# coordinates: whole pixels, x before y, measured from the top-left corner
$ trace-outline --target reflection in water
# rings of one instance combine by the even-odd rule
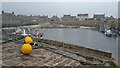
[[[118,42],[117,40],[119,39],[115,39],[113,38],[107,37],[103,34],[97,31],[90,30],[86,29],[41,29],[40,32],[43,32],[45,34],[44,37],[44,38],[49,39],[61,41],[68,43],[75,44],[86,47],[97,49],[105,51],[109,51],[112,52],[113,55],[117,57],[118,55]]]

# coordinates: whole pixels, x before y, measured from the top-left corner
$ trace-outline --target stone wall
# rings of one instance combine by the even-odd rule
[[[111,58],[112,57],[112,53],[102,51],[94,49],[92,49],[80,46],[66,43],[58,41],[45,39],[39,40],[41,39],[34,39],[34,41],[43,42],[47,44],[48,44],[58,47],[63,47],[67,49],[70,49],[75,52],[79,52],[85,54],[91,55],[99,57],[104,57]]]

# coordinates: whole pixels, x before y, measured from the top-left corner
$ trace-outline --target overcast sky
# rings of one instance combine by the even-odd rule
[[[3,2],[116,2],[120,1],[120,0],[0,0]]]
[[[92,17],[94,13],[100,14],[104,14],[105,12],[106,16],[111,16],[111,15],[115,17],[118,17],[118,3],[116,2],[3,2],[2,5],[2,10],[6,11],[7,12],[13,12],[14,10],[15,14],[17,14],[36,15],[48,15],[50,17],[53,15],[58,15],[60,17],[64,15],[65,14],[70,14],[75,16],[80,13],[88,13],[90,17]]]

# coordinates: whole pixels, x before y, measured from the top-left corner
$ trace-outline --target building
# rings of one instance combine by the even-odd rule
[[[62,20],[77,20],[76,16],[66,15],[65,14],[62,18]]]
[[[77,20],[77,17],[75,16],[71,16],[72,21],[73,20]]]
[[[77,14],[78,21],[79,20],[87,20],[89,18],[88,14]]]
[[[2,26],[5,27],[11,27],[12,25],[12,27],[16,26],[20,26],[31,25],[37,24],[37,22],[33,19],[32,15],[28,16],[24,15],[15,15],[14,12],[10,13],[9,13],[2,11]]]
[[[105,20],[105,14],[94,14],[93,19],[96,20]]]
[[[104,18],[107,20],[113,20],[116,19],[112,16],[108,17],[108,16]]]
[[[37,21],[40,16],[40,15],[36,16],[32,16],[33,20],[36,20]]]
[[[53,16],[49,19],[52,21],[60,21],[60,18],[54,15],[55,16]]]
[[[64,15],[62,18],[62,20],[70,20],[71,19],[71,15]]]
[[[17,25],[15,26],[19,25],[19,23],[17,17],[14,13],[15,12],[9,13],[2,11],[2,24],[3,28],[5,26],[12,26]]]
[[[15,16],[14,12],[10,13],[5,13],[7,12],[2,11],[2,21],[12,21],[16,20],[16,16]]]
[[[45,23],[49,22],[50,18],[49,20],[48,16],[42,15],[44,16],[39,16],[38,21],[38,23]]]
[[[17,17],[20,22],[20,23],[24,23],[28,21],[29,20],[27,16],[25,15],[17,15]]]
[[[35,23],[32,23],[37,21],[35,20],[34,20],[32,15],[28,16],[24,15],[17,15],[17,17],[19,21],[21,24],[22,25],[27,25],[31,24],[31,25]]]

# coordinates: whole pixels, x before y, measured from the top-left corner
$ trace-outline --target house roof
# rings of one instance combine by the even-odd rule
[[[88,14],[77,14],[77,16],[88,16]]]

